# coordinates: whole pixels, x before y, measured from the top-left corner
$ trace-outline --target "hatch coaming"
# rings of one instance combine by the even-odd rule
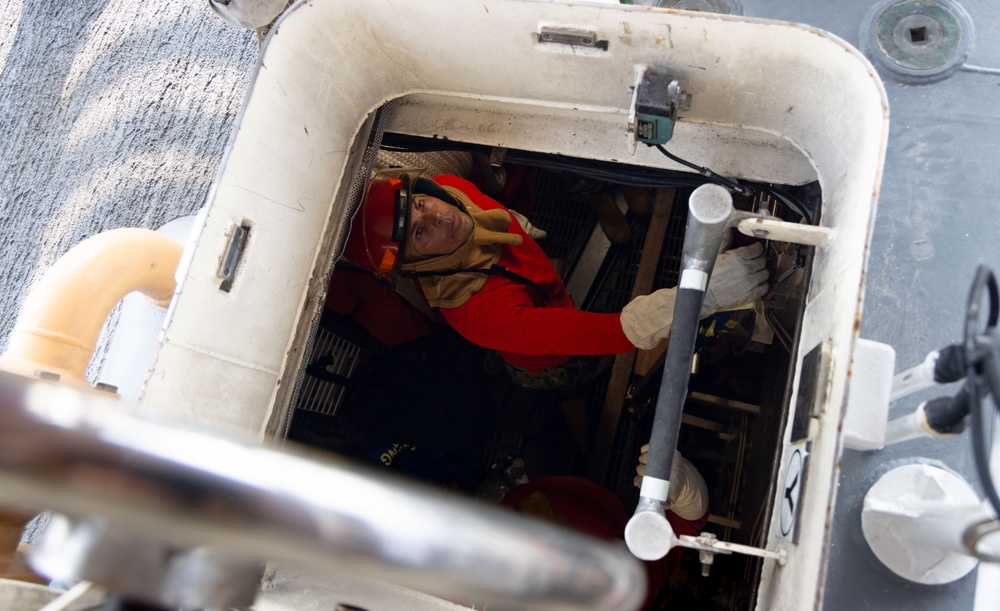
[[[238,428],[261,437],[281,431],[306,342],[321,307],[324,282],[350,214],[350,192],[375,110],[396,99],[398,111],[391,119],[402,132],[657,167],[678,169],[649,149],[629,155],[626,123],[636,71],[647,64],[671,68],[692,96],[691,110],[682,114],[670,150],[728,176],[792,184],[818,180],[824,195],[822,225],[833,228],[833,240],[816,251],[796,360],[821,342],[828,345],[827,389],[809,462],[810,487],[797,546],[773,540],[768,545],[789,547],[790,564],[780,569],[767,564],[763,608],[800,608],[817,595],[840,446],[837,431],[863,289],[863,278],[885,145],[888,112],[883,88],[868,62],[853,48],[830,34],[802,26],[736,17],[693,14],[635,7],[504,0],[470,3],[458,0],[413,3],[402,18],[399,1],[338,2],[330,0],[295,5],[268,36],[254,82],[209,198],[206,217],[188,261],[181,267],[180,286],[143,399],[143,409]],[[246,224],[252,230],[231,291],[219,291],[218,266],[232,227]],[[585,29],[608,43],[605,50],[539,42],[542,25]]]

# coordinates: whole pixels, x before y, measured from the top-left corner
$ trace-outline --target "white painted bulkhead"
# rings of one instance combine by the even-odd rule
[[[819,180],[824,195],[821,225],[833,228],[833,238],[816,252],[797,359],[822,342],[830,353],[806,475],[808,482],[795,544],[769,536],[767,548],[787,548],[788,564],[766,563],[758,603],[760,610],[819,608],[841,442],[838,433],[862,304],[865,269],[887,134],[888,110],[884,89],[862,54],[831,34],[795,24],[629,6],[522,0],[314,0],[293,5],[267,38],[258,70],[184,267],[141,402],[141,409],[265,438],[284,429],[290,397],[312,324],[321,307],[326,278],[343,229],[349,225],[348,197],[375,109],[395,99],[388,129],[405,133],[679,170],[653,149],[641,148],[631,157],[626,126],[634,78],[643,65],[669,68],[692,97],[691,109],[681,115],[669,150],[724,175],[790,184]],[[233,226],[250,226],[250,235],[231,291],[220,291],[219,265]],[[538,42],[542,25],[594,31],[607,50]]]

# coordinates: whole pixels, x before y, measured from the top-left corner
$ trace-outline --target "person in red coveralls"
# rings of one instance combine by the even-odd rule
[[[619,313],[586,312],[576,309],[551,261],[506,207],[480,192],[471,182],[456,176],[421,177],[418,171],[394,170],[381,172],[373,178],[352,227],[344,255],[350,261],[385,278],[397,274],[415,276],[426,300],[457,333],[476,345],[500,353],[514,382],[526,387],[572,389],[593,374],[599,356],[625,353],[637,348],[651,349],[669,335],[676,289],[668,288],[635,298]],[[766,293],[768,275],[760,243],[722,253],[712,273],[703,308],[703,316],[751,301]]]

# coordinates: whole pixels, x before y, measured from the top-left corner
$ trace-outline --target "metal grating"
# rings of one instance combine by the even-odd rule
[[[603,485],[620,496],[634,496],[633,476],[640,446],[648,440],[652,426],[652,412],[634,412],[624,409],[621,414],[610,454]],[[632,247],[627,251],[618,253],[608,267],[607,274],[594,302],[588,309],[600,311],[619,311],[629,302],[648,227],[648,218],[632,218],[630,225],[632,232]],[[654,289],[677,286],[683,241],[683,233],[687,216],[687,191],[678,190],[672,210],[653,285]],[[597,427],[606,389],[606,383],[596,387],[592,402],[596,407],[593,416],[593,425]],[[634,375],[630,383],[636,384],[640,378]]]
[[[571,265],[580,255],[589,235],[597,221],[596,214],[592,207],[571,196],[561,186],[563,181],[558,173],[540,171],[535,182],[536,195],[530,219],[533,225],[546,231],[548,236],[538,243],[550,258],[563,261],[567,265]]]
[[[347,382],[354,373],[362,348],[321,327],[316,332],[312,351],[310,355],[310,361],[300,387],[297,409],[335,416],[342,403],[347,387]]]
[[[521,456],[526,445],[532,437],[541,434],[545,427],[545,416],[551,405],[547,393],[516,387],[507,379],[501,383],[508,388],[503,399],[497,401],[498,408],[496,426],[489,442],[483,449],[482,466],[487,469],[509,457]]]
[[[361,204],[378,153],[388,120],[392,112],[392,101],[389,101],[376,111],[371,131],[365,146],[361,166],[352,181],[349,197],[349,218],[353,218]],[[295,413],[305,402],[301,395],[304,386],[309,380],[304,367],[300,367],[297,373],[292,394],[289,403],[291,410],[291,417],[287,418],[283,432],[284,437],[288,437],[293,423]],[[312,329],[306,340],[305,353],[306,360],[311,358],[315,350],[314,344],[320,325],[320,317],[316,317],[312,323]],[[350,230],[350,223],[346,223],[341,229],[338,235],[338,248],[333,257],[333,265],[338,261],[346,244],[348,234]],[[333,267],[326,271],[328,280]]]

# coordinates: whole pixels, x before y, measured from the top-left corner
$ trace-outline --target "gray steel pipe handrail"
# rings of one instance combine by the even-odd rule
[[[675,301],[670,336],[660,388],[656,404],[646,467],[637,507],[625,530],[626,543],[633,554],[644,560],[657,560],[667,554],[677,543],[673,530],[665,516],[674,452],[677,446],[684,402],[686,398],[702,304],[725,232],[730,227],[734,211],[731,194],[723,187],[713,184],[705,184],[694,190],[689,200],[689,212],[682,251],[681,273]]]
[[[239,442],[212,434],[150,421],[125,413],[125,407],[109,398],[49,383],[0,373],[0,491],[10,500],[74,516],[103,515],[119,528],[146,538],[157,537],[174,545],[209,546],[242,559],[277,560],[332,571],[382,579],[451,598],[489,600],[494,609],[506,605],[544,609],[637,609],[646,595],[645,570],[625,548],[364,468]]]

